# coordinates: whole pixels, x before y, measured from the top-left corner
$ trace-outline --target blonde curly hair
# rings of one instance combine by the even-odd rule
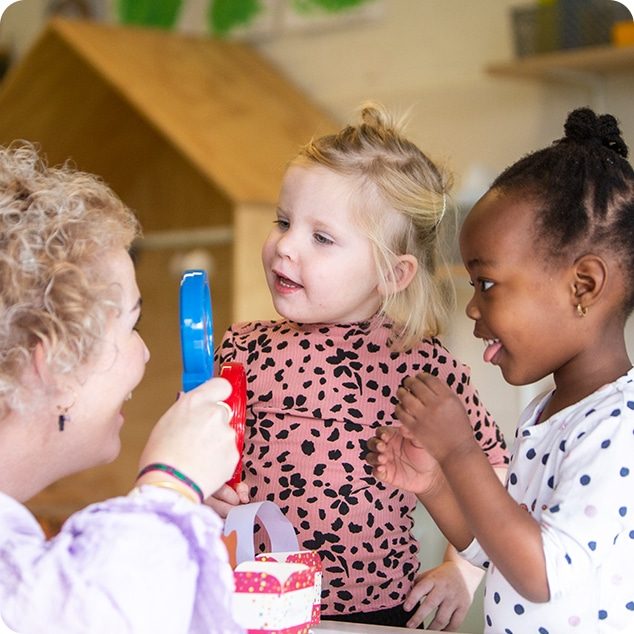
[[[68,164],[49,168],[34,144],[22,141],[0,148],[0,412],[19,408],[24,401],[21,382],[36,346],[42,342],[52,372],[59,374],[69,373],[89,359],[102,337],[109,313],[119,308],[112,284],[106,283],[103,254],[110,249],[129,248],[140,231],[136,218],[107,185],[95,176],[78,171]]]
[[[397,122],[382,105],[367,101],[360,109],[360,123],[355,126],[349,125],[336,134],[313,139],[300,150],[292,164],[323,166],[341,175],[353,177],[358,186],[358,202],[353,210],[360,225],[372,243],[377,270],[385,288],[389,290],[395,262],[400,255],[411,254],[418,260],[417,273],[408,287],[399,292],[387,292],[380,312],[393,320],[397,333],[391,347],[398,349],[409,349],[421,339],[439,334],[445,326],[453,303],[453,290],[447,276],[440,275],[444,265],[439,233],[442,220],[448,207],[451,176],[435,164],[412,142],[403,136],[401,122]]]

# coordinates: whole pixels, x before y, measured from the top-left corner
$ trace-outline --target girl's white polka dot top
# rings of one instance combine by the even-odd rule
[[[519,595],[488,560],[475,540],[462,554],[469,560],[487,569],[485,596],[485,634],[538,634],[634,632],[634,370],[549,419],[535,424],[551,394],[536,398],[527,408],[520,419],[506,486],[513,498],[540,523],[551,599],[545,603],[532,603]]]

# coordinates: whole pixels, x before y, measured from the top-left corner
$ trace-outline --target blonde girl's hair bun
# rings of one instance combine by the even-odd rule
[[[405,117],[398,119],[388,111],[386,107],[377,102],[371,101],[366,101],[359,107],[359,115],[361,123],[379,132],[389,132],[398,135],[404,131],[405,125]]]
[[[393,127],[392,122],[392,118],[382,106],[374,102],[365,102],[360,109],[360,114],[361,122],[371,127],[378,128],[389,128]]]

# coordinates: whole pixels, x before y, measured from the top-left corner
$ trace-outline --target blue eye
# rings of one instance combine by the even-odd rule
[[[322,234],[317,233],[313,235],[315,240],[318,244],[326,245],[333,244],[333,240],[327,237]]]
[[[287,220],[278,218],[278,219],[274,221],[274,225],[278,225],[277,226],[281,231],[285,231],[289,228],[290,224],[291,223]]]

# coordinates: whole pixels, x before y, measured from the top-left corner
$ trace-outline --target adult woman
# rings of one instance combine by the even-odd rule
[[[0,610],[5,623],[19,632],[240,632],[229,614],[231,573],[219,536],[222,523],[211,509],[199,503],[217,489],[230,475],[238,458],[227,408],[217,403],[231,392],[227,381],[216,379],[179,398],[156,425],[140,458],[141,474],[131,494],[90,506],[71,517],[56,537],[47,541],[36,521],[22,503],[51,483],[74,472],[115,459],[120,450],[121,406],[141,379],[150,354],[136,329],[142,303],[128,249],[139,230],[133,215],[106,185],[93,176],[66,167],[48,168],[28,143],[0,149],[0,465]]]

